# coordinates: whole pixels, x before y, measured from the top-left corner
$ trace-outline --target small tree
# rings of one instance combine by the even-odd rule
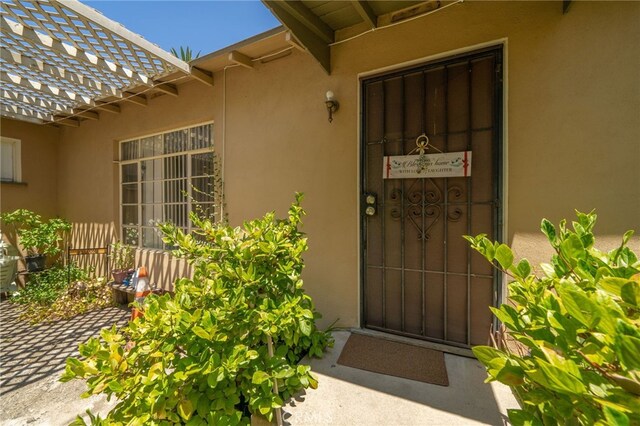
[[[496,380],[512,387],[522,406],[522,410],[508,410],[509,418],[514,425],[596,424],[627,425],[640,425],[640,263],[637,257],[627,246],[633,232],[624,233],[620,247],[607,253],[595,249],[593,230],[597,215],[579,213],[570,230],[562,220],[557,230],[547,219],[542,221],[542,229],[556,253],[549,264],[542,264],[544,276],[534,276],[526,258],[515,263],[513,253],[507,245],[490,242],[485,235],[466,238],[476,250],[512,279],[508,286],[510,298],[513,303],[490,309],[506,327],[510,336],[525,349],[520,355],[508,349],[479,346],[473,348],[474,355],[487,367],[489,381]]]
[[[177,247],[176,253],[188,259],[194,267],[194,277],[178,279],[175,286],[175,296],[148,296],[142,307],[144,314],[119,333],[115,328],[101,331],[101,339],[93,338],[79,348],[84,360],[69,358],[62,381],[88,377],[89,395],[104,392],[120,401],[108,415],[108,421],[117,424],[136,424],[155,425],[187,422],[191,425],[248,423],[249,413],[259,413],[272,419],[274,408],[283,406],[283,401],[301,388],[316,387],[318,383],[307,365],[296,365],[304,355],[319,356],[331,341],[330,333],[316,330],[315,320],[321,316],[315,312],[311,299],[302,289],[303,254],[307,248],[306,237],[298,230],[303,213],[298,195],[286,219],[276,220],[272,212],[263,218],[245,223],[243,227],[233,228],[191,215],[196,235],[187,234],[170,224],[161,225],[166,244]]]
[[[64,237],[71,229],[71,224],[63,219],[55,218],[43,221],[41,215],[26,209],[18,209],[13,212],[0,214],[0,220],[6,224],[12,226],[19,239],[20,244],[29,256],[41,254],[52,255],[60,254],[62,251],[60,244]]]

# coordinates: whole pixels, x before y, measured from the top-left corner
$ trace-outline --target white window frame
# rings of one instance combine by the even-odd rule
[[[137,179],[137,207],[138,223],[136,227],[138,231],[138,242],[137,247],[146,250],[157,250],[162,251],[167,249],[154,247],[144,247],[142,231],[152,227],[142,222],[142,210],[144,203],[142,201],[142,184],[140,167],[142,162],[152,160],[183,155],[187,155],[186,168],[186,172],[188,200],[192,199],[193,193],[191,184],[192,176],[192,163],[191,159],[193,155],[208,153],[215,153],[215,149],[213,121],[205,122],[154,133],[119,141],[118,146],[118,157],[121,158],[122,152],[122,145],[128,142],[144,139],[188,129],[209,125],[212,126],[210,135],[212,146],[207,148],[203,148],[194,150],[188,150],[171,153],[145,157],[138,156],[138,158],[129,160],[124,160],[120,159],[118,163],[119,185],[119,215],[120,237],[122,241],[125,241],[125,229],[132,226],[123,225],[123,175],[122,173],[123,165],[132,164],[138,164]],[[187,201],[187,226],[186,231],[191,232],[193,228],[189,216],[192,210],[193,202]],[[156,182],[164,182],[177,179],[166,179],[164,176]],[[161,203],[162,206],[174,204],[178,205],[183,203]]]
[[[21,157],[21,140],[2,136],[0,139],[0,144],[4,145],[6,144],[12,146],[12,160],[13,172],[11,179],[0,178],[1,182],[22,182]]]

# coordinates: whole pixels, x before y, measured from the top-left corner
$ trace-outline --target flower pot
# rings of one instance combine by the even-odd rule
[[[25,257],[26,266],[27,272],[36,272],[44,270],[45,266],[46,256],[45,254],[39,254],[35,255],[29,255]]]
[[[113,278],[115,283],[120,284],[122,284],[124,280],[127,276],[129,271],[125,270],[113,270],[112,273]]]

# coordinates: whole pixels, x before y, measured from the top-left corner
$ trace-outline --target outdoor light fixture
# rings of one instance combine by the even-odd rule
[[[333,114],[334,113],[338,110],[339,106],[339,104],[337,100],[335,100],[334,93],[330,90],[326,92],[326,100],[325,102],[329,116],[328,121],[332,123],[333,117],[332,118]]]

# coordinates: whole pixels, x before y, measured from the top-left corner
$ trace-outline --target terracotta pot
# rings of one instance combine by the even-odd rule
[[[113,278],[115,283],[120,284],[122,284],[124,280],[127,276],[129,271],[125,270],[113,270],[112,273]]]

